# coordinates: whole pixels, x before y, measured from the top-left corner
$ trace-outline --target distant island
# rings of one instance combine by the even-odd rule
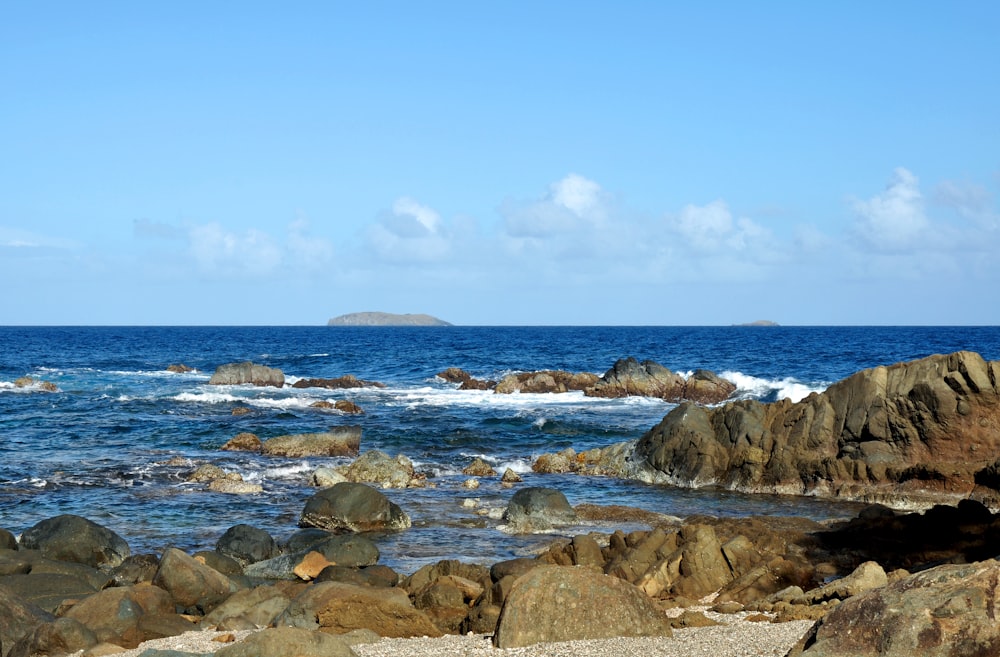
[[[742,324],[735,325],[737,326],[754,327],[772,327],[781,326],[777,323],[769,320],[759,320],[751,322]]]
[[[397,314],[381,312],[359,312],[337,316],[328,321],[327,326],[453,326],[450,323],[426,314]]]

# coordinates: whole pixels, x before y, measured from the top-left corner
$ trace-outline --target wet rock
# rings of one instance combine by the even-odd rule
[[[591,373],[574,373],[562,371],[545,370],[541,371],[512,374],[505,377],[494,387],[494,392],[501,394],[522,393],[564,393],[570,391],[579,391],[587,389],[598,381],[598,377]]]
[[[477,477],[488,477],[497,475],[496,470],[480,457],[476,457],[471,464],[462,469],[462,473],[466,475]]]
[[[232,438],[220,448],[225,451],[239,451],[260,452],[263,443],[256,434],[248,432],[241,432]]]
[[[370,450],[360,456],[343,471],[344,476],[351,482],[375,484],[383,488],[405,488],[412,485],[416,476],[412,463],[408,458],[402,455],[398,455],[394,458],[379,450]]]
[[[21,547],[25,549],[38,549],[45,558],[84,564],[94,567],[112,568],[122,563],[130,554],[130,549],[125,540],[111,530],[80,516],[66,514],[41,521],[23,533],[20,542]]]
[[[334,409],[343,413],[356,415],[359,414],[364,414],[364,410],[359,406],[353,402],[346,400],[337,400],[334,404]]]
[[[174,373],[188,373],[196,370],[191,367],[184,364],[171,364],[165,369],[169,372]]]
[[[340,470],[331,467],[321,466],[314,471],[311,476],[311,484],[317,487],[324,488],[329,487],[342,482],[346,482],[347,479]]]
[[[271,456],[281,456],[295,458],[315,456],[352,456],[358,454],[361,440],[362,428],[356,425],[331,428],[328,432],[278,436],[264,441],[261,450],[263,454]]]
[[[232,363],[218,366],[209,381],[209,385],[234,385],[251,384],[255,386],[270,386],[280,388],[284,386],[284,374],[280,369],[272,368],[247,361],[239,363]]]
[[[641,396],[659,398],[671,402],[690,401],[702,404],[718,403],[728,398],[736,389],[736,385],[706,370],[696,370],[688,380],[655,362],[648,360],[640,363],[633,357],[618,360],[597,382],[584,392],[588,396],[612,398],[632,396]]]
[[[501,482],[505,484],[519,483],[524,480],[515,472],[511,468],[506,468],[501,478]]]
[[[300,518],[300,527],[315,527],[332,531],[345,530],[357,532],[404,529],[410,527],[410,518],[399,506],[391,502],[385,495],[368,485],[350,482],[344,482],[319,491],[308,500]]]
[[[379,382],[362,380],[353,375],[348,374],[341,377],[333,378],[315,378],[303,379],[296,381],[292,386],[296,388],[304,388],[319,387],[329,389],[348,389],[368,387],[384,388],[385,384]]]
[[[475,379],[467,372],[459,368],[451,367],[439,373],[436,376],[450,383],[460,383],[459,390],[488,390],[496,386],[497,381]]]
[[[245,524],[238,524],[228,529],[216,543],[216,551],[234,559],[243,566],[275,557],[280,553],[280,548],[272,536],[264,530]]]
[[[514,585],[502,609],[493,642],[497,648],[513,648],[544,642],[607,638],[625,636],[672,636],[671,628],[665,616],[647,596],[630,584],[589,569],[576,567],[541,566],[521,577]]]
[[[212,492],[228,494],[257,494],[263,492],[263,487],[259,484],[243,481],[241,475],[233,473],[225,478],[213,480],[209,483],[208,490]]]
[[[529,487],[520,490],[513,495],[505,512],[503,518],[511,530],[518,533],[549,530],[556,525],[570,524],[576,521],[576,515],[563,493],[557,490],[543,487]]]

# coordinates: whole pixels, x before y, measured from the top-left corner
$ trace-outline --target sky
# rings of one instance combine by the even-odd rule
[[[0,325],[317,325],[349,312],[427,313],[463,325],[726,325],[765,319],[785,325],[1000,325],[1000,2],[986,1],[690,2],[436,2],[38,2],[5,2],[0,23]]]

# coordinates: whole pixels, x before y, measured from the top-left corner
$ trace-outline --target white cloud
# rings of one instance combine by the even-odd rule
[[[504,218],[504,230],[506,235],[516,240],[523,238],[537,240],[569,234],[578,234],[582,230],[594,229],[603,225],[610,211],[608,197],[597,183],[577,174],[572,173],[550,185],[548,193],[542,198],[525,203],[505,202],[500,211]]]
[[[432,209],[408,197],[403,197],[395,200],[391,212],[383,215],[368,231],[367,236],[369,245],[379,257],[388,262],[397,263],[426,263],[438,261],[448,256],[451,250],[451,239],[439,214]]]
[[[992,229],[1000,227],[1000,213],[995,209],[993,196],[985,187],[970,183],[961,183],[953,181],[944,181],[935,186],[932,195],[932,199],[935,204],[955,211],[963,218],[973,221],[981,228]]]
[[[702,206],[690,204],[684,207],[676,217],[668,217],[667,225],[682,238],[679,245],[685,252],[689,249],[700,254],[726,252],[731,257],[737,253],[743,252],[740,257],[749,257],[755,259],[770,250],[772,240],[770,231],[747,217],[734,218],[727,204],[722,200],[717,200]]]
[[[213,223],[194,226],[188,232],[189,250],[199,268],[205,272],[224,275],[243,276],[262,276],[271,274],[281,263],[283,255],[281,247],[266,233],[253,229],[249,229],[241,233],[229,232],[219,224]]]
[[[929,234],[930,223],[925,215],[923,201],[917,177],[905,168],[900,167],[895,170],[892,178],[883,192],[866,201],[858,200],[854,201],[853,206],[858,218],[855,227],[861,237],[877,250],[893,251],[902,250],[919,246]]]

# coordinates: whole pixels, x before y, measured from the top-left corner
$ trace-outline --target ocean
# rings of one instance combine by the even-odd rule
[[[280,541],[295,532],[302,507],[315,490],[308,481],[316,467],[348,463],[346,458],[287,459],[219,450],[235,434],[249,431],[261,437],[322,431],[345,423],[362,425],[362,448],[406,455],[433,485],[427,488],[383,491],[413,517],[411,530],[373,537],[382,554],[381,562],[405,573],[445,558],[485,564],[534,553],[556,536],[633,527],[595,522],[544,535],[515,535],[503,532],[502,511],[517,488],[503,488],[497,479],[482,478],[479,490],[466,490],[461,469],[480,456],[501,472],[508,467],[522,475],[524,484],[561,489],[572,504],[626,505],[677,516],[798,515],[822,520],[856,514],[858,505],[803,497],[740,494],[720,489],[681,489],[610,478],[532,474],[531,463],[539,454],[572,447],[578,451],[638,439],[674,406],[647,398],[593,399],[579,393],[502,395],[484,391],[461,391],[435,376],[448,367],[460,367],[479,379],[498,379],[511,372],[551,369],[603,373],[620,358],[650,359],[681,373],[707,368],[739,384],[734,398],[797,400],[861,369],[960,350],[975,350],[991,361],[1000,359],[1000,327],[455,327],[359,328],[309,327],[0,327],[0,526],[17,534],[43,519],[68,512],[85,516],[120,533],[135,553],[158,553],[171,546],[190,551],[211,549],[229,526],[244,523],[265,529]],[[284,389],[207,385],[217,365],[248,360],[284,371]],[[213,463],[263,487],[263,493],[247,495],[216,494],[185,480],[196,464]],[[295,389],[289,384],[301,378],[346,376],[382,382],[386,387],[347,390]],[[316,400],[352,400],[366,412],[358,417],[310,407]],[[55,392],[13,383],[26,375],[55,385]],[[195,371],[177,375],[167,371],[170,364],[185,364]],[[250,406],[250,414],[233,416],[235,406]]]

